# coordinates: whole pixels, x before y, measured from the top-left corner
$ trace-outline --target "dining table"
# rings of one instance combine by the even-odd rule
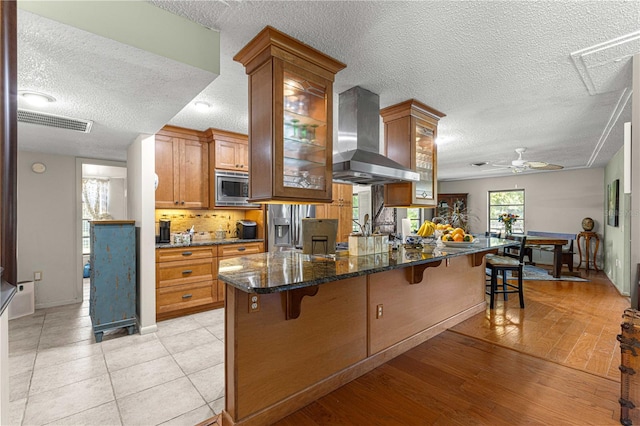
[[[553,236],[541,236],[526,234],[526,245],[529,246],[554,245],[554,250],[553,269],[552,274],[554,278],[560,278],[562,263],[562,254],[563,246],[569,243],[569,239]]]

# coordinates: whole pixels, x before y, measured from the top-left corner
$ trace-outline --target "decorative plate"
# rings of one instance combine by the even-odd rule
[[[464,248],[465,247],[470,247],[478,241],[476,240],[475,240],[471,242],[467,242],[461,241],[463,242],[447,241],[442,241],[442,242],[445,246],[452,247]]]

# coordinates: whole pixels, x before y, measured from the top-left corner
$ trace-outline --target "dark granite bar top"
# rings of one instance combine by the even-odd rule
[[[247,239],[229,238],[227,239],[216,239],[198,240],[188,244],[159,243],[158,242],[155,246],[156,249],[161,248],[174,248],[183,247],[206,246],[214,245],[233,244],[243,243],[258,242],[263,242],[263,239]]]
[[[507,246],[513,246],[515,241],[496,238],[477,237],[475,243],[469,247],[456,247],[438,246],[430,255],[419,250],[415,250],[400,248],[396,251],[360,256],[337,255],[333,256],[310,255],[295,251],[268,252],[222,260],[219,265],[218,279],[246,292],[264,294],[285,291],[344,279],[379,272],[437,261],[453,257],[479,253]]]

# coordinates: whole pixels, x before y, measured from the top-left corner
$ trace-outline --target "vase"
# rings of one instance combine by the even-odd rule
[[[505,228],[505,234],[508,236],[512,235],[512,224],[510,223],[506,223],[504,224]]]

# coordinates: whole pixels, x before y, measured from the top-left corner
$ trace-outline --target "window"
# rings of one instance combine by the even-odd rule
[[[421,225],[426,219],[425,213],[425,209],[421,208],[407,208],[407,218],[409,218],[411,223],[411,233],[417,233],[417,232]]]
[[[354,193],[352,197],[352,232],[360,232],[360,229],[356,222],[360,221],[359,220],[359,200],[358,193]]]
[[[108,215],[109,189],[109,179],[85,178],[82,181],[82,244],[83,254],[90,254],[90,230],[89,221],[109,218]]]
[[[504,225],[497,219],[501,214],[505,213],[518,215],[519,217],[513,225],[513,233],[524,234],[525,225],[525,218],[524,214],[525,208],[525,194],[523,189],[518,190],[498,191],[489,191],[488,226],[490,232],[499,232],[504,230]]]

